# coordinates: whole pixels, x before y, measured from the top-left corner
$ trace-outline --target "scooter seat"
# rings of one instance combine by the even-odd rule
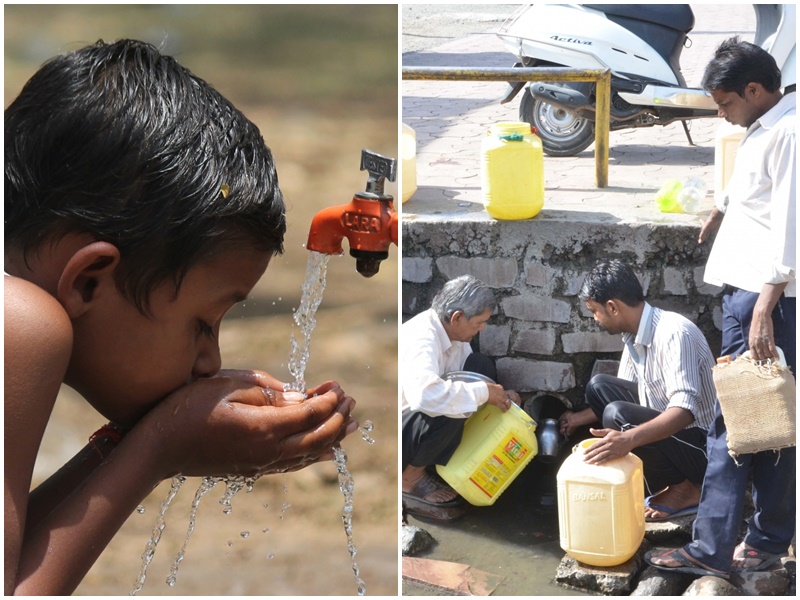
[[[688,4],[654,4],[650,5],[642,4],[584,4],[585,7],[600,11],[609,15],[653,23],[686,33],[693,29],[695,22],[694,14]]]

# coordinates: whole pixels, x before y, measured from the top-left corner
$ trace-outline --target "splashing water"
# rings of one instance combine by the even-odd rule
[[[300,327],[303,338],[303,343],[299,344],[294,334],[291,335],[292,352],[289,362],[289,371],[296,380],[292,383],[286,383],[284,391],[297,391],[306,394],[306,383],[304,379],[305,368],[309,359],[309,349],[311,335],[316,325],[316,320],[314,316],[321,302],[326,283],[327,268],[329,256],[326,254],[310,251],[306,272],[306,277],[302,287],[302,294],[299,308],[295,311],[294,318],[295,323]]]
[[[138,578],[135,583],[130,595],[134,595],[141,590],[145,582],[147,569],[155,553],[157,545],[160,539],[166,525],[165,518],[165,514],[172,501],[185,481],[185,477],[180,476],[172,477],[170,489],[166,498],[162,503],[151,537],[147,543],[145,550],[142,556],[142,568]]]
[[[232,506],[231,502],[233,498],[242,488],[247,487],[248,492],[252,491],[255,479],[251,478],[237,477],[230,477],[226,479],[226,490],[219,502],[223,508],[223,513],[227,515],[232,513]]]
[[[344,497],[344,505],[341,517],[347,539],[348,550],[351,558],[353,572],[356,580],[358,595],[362,596],[366,594],[366,584],[360,577],[359,567],[355,559],[357,551],[352,534],[353,502],[354,481],[347,467],[347,456],[342,447],[338,445],[333,448],[334,454],[334,461],[337,468],[339,484],[339,488]]]
[[[184,557],[190,539],[195,529],[197,512],[201,499],[219,483],[224,481],[226,485],[226,491],[220,500],[225,514],[230,514],[232,510],[231,502],[233,498],[241,489],[246,488],[247,492],[252,492],[256,478],[234,477],[205,477],[202,481],[195,495],[191,508],[188,530],[183,545],[173,563],[166,582],[170,587],[176,584],[178,568]],[[172,501],[185,481],[185,477],[180,476],[173,478],[170,490],[162,505],[151,537],[142,556],[143,566],[131,595],[135,594],[142,589],[146,576],[147,569],[155,553],[156,548],[165,527],[165,514]]]
[[[170,586],[174,586],[177,578],[177,573],[179,566],[183,559],[190,539],[195,528],[197,512],[201,499],[222,480],[220,478],[212,477],[205,477],[195,494],[191,507],[188,528],[184,542],[177,556],[173,562],[170,573],[165,582]]]
[[[370,435],[374,428],[373,424],[371,420],[366,420],[363,425],[359,429],[362,439],[370,445],[374,445],[375,441]]]

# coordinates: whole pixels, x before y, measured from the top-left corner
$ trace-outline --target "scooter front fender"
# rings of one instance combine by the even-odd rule
[[[525,81],[518,81],[516,82],[510,82],[508,83],[506,91],[501,98],[499,103],[504,104],[508,103],[516,97],[520,90],[522,90],[526,83]],[[513,66],[513,68],[519,68],[525,65],[521,62],[516,62]]]

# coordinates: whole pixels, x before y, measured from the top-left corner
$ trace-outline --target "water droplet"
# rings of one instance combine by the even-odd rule
[[[366,420],[362,426],[359,429],[362,439],[370,445],[374,445],[375,441],[370,435],[370,432],[372,432],[374,426],[371,420]]]
[[[269,528],[265,528],[261,530],[263,531],[262,532],[266,534],[267,533],[270,531]]]
[[[274,558],[274,554],[270,553],[268,553],[266,557],[268,559],[272,559]]]
[[[232,510],[232,506],[231,502],[233,497],[244,487],[249,484],[249,480],[241,477],[231,477],[226,480],[226,490],[223,496],[219,501],[223,508],[223,513],[227,515],[231,514]]]
[[[145,507],[140,505],[136,508],[136,512],[140,514],[144,514],[145,512]]]
[[[241,537],[245,539],[249,538],[250,535],[249,531],[242,531],[240,534]]]

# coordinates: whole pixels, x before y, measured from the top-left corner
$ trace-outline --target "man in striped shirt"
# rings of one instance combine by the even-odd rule
[[[625,344],[617,377],[601,374],[593,376],[586,388],[587,409],[565,413],[560,420],[562,433],[570,435],[580,426],[601,422],[601,428],[590,428],[591,434],[602,439],[587,451],[585,457],[588,463],[601,464],[633,452],[643,460],[645,481],[648,494],[645,511],[648,520],[657,521],[696,513],[707,462],[705,447],[707,430],[713,419],[716,395],[711,372],[715,360],[705,338],[696,325],[681,315],[656,308],[645,301],[641,285],[631,268],[619,260],[599,264],[587,275],[580,296],[599,324],[610,333],[620,333]]]

